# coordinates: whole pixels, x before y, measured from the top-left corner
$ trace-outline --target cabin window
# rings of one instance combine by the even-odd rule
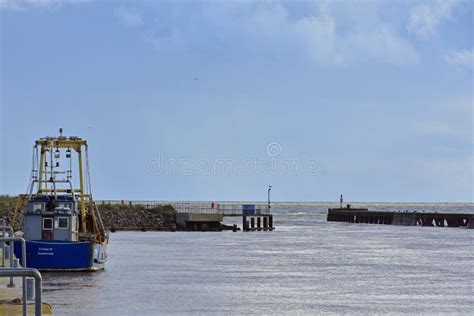
[[[51,218],[43,218],[43,230],[52,230],[53,228],[53,219]]]
[[[33,212],[42,212],[44,208],[44,204],[42,203],[34,203],[33,206]]]
[[[58,228],[61,229],[67,229],[69,228],[69,224],[68,217],[58,217]]]
[[[71,204],[69,203],[59,203],[57,208],[62,209],[71,209]]]

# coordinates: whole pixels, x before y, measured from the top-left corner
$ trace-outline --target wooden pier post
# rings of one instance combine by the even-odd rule
[[[251,217],[251,231],[254,231],[255,229],[255,218],[253,217]]]
[[[448,224],[448,227],[459,227],[460,225],[460,221],[459,219],[453,218],[454,219],[449,219],[447,220]]]
[[[273,230],[273,217],[274,216],[270,215],[268,217],[269,224],[268,225],[270,230]]]
[[[421,218],[422,224],[422,226],[433,226],[433,219],[431,218]]]
[[[247,221],[247,217],[245,216],[243,216],[243,231],[249,231],[249,222]]]
[[[266,231],[268,230],[268,218],[269,217],[265,216],[263,218],[263,230]]]
[[[257,229],[258,231],[262,230],[261,223],[261,217],[257,217]]]

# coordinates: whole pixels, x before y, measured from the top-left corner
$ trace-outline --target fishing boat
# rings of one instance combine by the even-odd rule
[[[16,231],[16,235],[23,236],[26,241],[27,266],[40,270],[63,271],[95,271],[104,269],[107,258],[107,248],[109,233],[104,227],[98,208],[93,199],[90,177],[87,140],[75,136],[67,137],[62,135],[63,129],[59,129],[59,137],[46,137],[36,140],[33,149],[32,170],[27,193],[19,197],[12,221],[12,225]],[[15,243],[15,255],[22,260],[21,244]]]

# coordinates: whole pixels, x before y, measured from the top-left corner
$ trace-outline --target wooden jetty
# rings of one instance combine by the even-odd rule
[[[345,222],[352,223],[378,224],[412,226],[425,226],[448,227],[474,228],[474,214],[449,213],[427,212],[398,212],[376,211],[370,211],[365,208],[352,208],[349,204],[344,208],[328,208],[327,221]]]

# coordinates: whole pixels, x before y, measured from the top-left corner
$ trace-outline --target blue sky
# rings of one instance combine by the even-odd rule
[[[1,119],[0,194],[16,194],[25,191],[29,177],[32,143],[36,138],[56,134],[59,127],[64,127],[66,134],[81,136],[89,140],[93,187],[96,199],[265,200],[267,184],[273,184],[273,199],[284,201],[336,201],[342,192],[348,200],[371,201],[473,201],[473,196],[474,6],[472,1],[235,1],[148,1],[0,0],[1,35],[0,110]]]

